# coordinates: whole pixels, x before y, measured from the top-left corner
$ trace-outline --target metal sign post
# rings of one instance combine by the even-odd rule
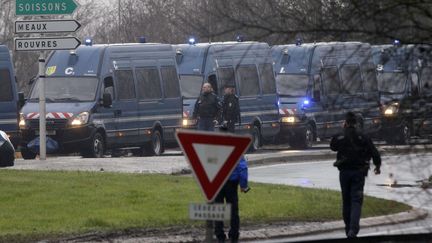
[[[40,160],[46,160],[46,109],[45,86],[45,55],[44,51],[76,49],[81,43],[77,38],[69,36],[63,37],[43,37],[43,33],[50,33],[73,32],[79,29],[81,25],[75,20],[47,20],[41,19],[39,20],[15,21],[15,34],[34,33],[42,34],[42,36],[37,38],[15,38],[15,51],[40,51],[39,56],[39,68],[38,73],[39,79],[38,83],[39,87],[39,142],[40,147],[39,156]],[[74,0],[15,0],[15,11],[16,16],[28,16],[57,15],[72,15],[80,5]]]
[[[249,146],[252,140],[250,136],[241,136],[232,134],[186,130],[177,130],[176,137],[184,154],[192,169],[194,176],[201,188],[207,200],[207,204],[195,206],[190,205],[190,219],[197,219],[206,220],[206,225],[205,242],[213,242],[213,225],[214,221],[228,220],[231,216],[231,207],[227,205],[213,203],[217,195]]]
[[[39,79],[38,83],[39,87],[39,114],[40,112],[39,121],[39,127],[40,147],[40,160],[46,160],[46,113],[45,92],[45,60],[44,53],[45,52],[41,51],[39,57]]]

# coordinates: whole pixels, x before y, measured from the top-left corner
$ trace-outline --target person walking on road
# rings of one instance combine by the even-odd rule
[[[193,118],[198,120],[197,129],[205,131],[214,131],[214,126],[218,124],[217,120],[220,115],[221,106],[218,98],[216,94],[214,94],[212,87],[210,83],[204,83],[202,88],[202,92],[196,101],[193,113]]]
[[[348,238],[356,238],[360,228],[359,224],[363,200],[363,194],[365,181],[370,165],[369,161],[372,159],[375,166],[374,170],[375,174],[380,174],[381,158],[379,153],[371,139],[356,130],[357,121],[356,116],[353,112],[347,112],[343,133],[337,135],[332,138],[330,144],[330,149],[337,152],[337,159],[334,165],[340,170],[339,178],[342,194],[342,199],[343,205],[342,212],[345,225],[345,231]]]
[[[224,90],[224,95],[222,105],[222,124],[227,127],[228,131],[232,133],[236,132],[235,131],[235,125],[238,121],[241,125],[240,109],[239,104],[239,100],[235,93],[235,86],[233,85],[225,85]]]

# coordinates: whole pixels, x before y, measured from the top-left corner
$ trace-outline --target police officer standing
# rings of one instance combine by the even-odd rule
[[[221,106],[218,98],[216,94],[214,94],[212,87],[210,83],[204,83],[202,88],[202,92],[196,101],[193,113],[193,118],[198,120],[198,130],[210,131],[214,131],[214,127],[217,123],[217,119],[219,118],[220,114]]]
[[[224,88],[224,95],[222,105],[222,117],[223,125],[226,126],[229,132],[234,133],[235,131],[235,123],[239,122],[240,124],[241,122],[239,100],[235,93],[235,85],[227,84]]]
[[[345,225],[345,231],[348,238],[356,238],[360,229],[359,225],[363,200],[363,193],[365,181],[369,168],[369,162],[372,157],[375,166],[374,170],[375,174],[380,174],[381,158],[378,151],[370,139],[356,130],[357,119],[355,113],[347,112],[343,133],[335,136],[331,140],[330,147],[333,151],[337,151],[337,159],[334,165],[340,170],[339,178],[341,187],[343,207],[342,212]]]

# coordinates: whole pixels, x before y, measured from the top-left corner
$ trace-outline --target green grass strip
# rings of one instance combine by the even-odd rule
[[[63,235],[79,234],[92,231],[112,231],[136,228],[152,228],[195,225],[202,222],[194,222],[188,219],[188,206],[190,202],[204,202],[204,198],[193,178],[181,176],[79,172],[52,172],[0,170],[0,240],[33,239]],[[340,211],[341,205],[339,192],[303,188],[287,186],[251,183],[252,190],[248,193],[240,195],[240,211],[242,222],[246,224],[263,223],[278,221],[324,221],[341,219]],[[407,210],[409,206],[391,201],[367,197],[364,206],[363,217],[391,214]]]

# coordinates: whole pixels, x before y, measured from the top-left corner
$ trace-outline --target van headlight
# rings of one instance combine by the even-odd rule
[[[389,105],[385,108],[384,113],[385,116],[393,116],[398,112],[399,108],[399,103],[393,103]]]
[[[300,119],[298,117],[294,116],[289,116],[287,117],[282,117],[281,120],[282,123],[295,123],[300,122]]]
[[[23,113],[20,113],[19,120],[19,127],[20,129],[24,129],[26,128],[26,124],[25,117]]]
[[[87,123],[89,119],[89,113],[87,112],[83,112],[81,113],[72,119],[74,120],[71,121],[71,125],[74,126],[80,126],[86,124],[87,124]]]
[[[183,127],[185,127],[192,126],[196,124],[196,120],[194,119],[183,119],[182,122]]]

